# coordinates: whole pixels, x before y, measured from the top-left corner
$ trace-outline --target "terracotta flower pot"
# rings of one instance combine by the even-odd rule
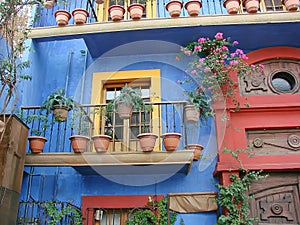
[[[162,135],[161,134],[161,138],[163,138],[163,143],[167,151],[172,151],[176,150],[178,146],[180,141],[181,135],[180,133],[166,133]]]
[[[108,10],[112,20],[115,22],[122,20],[124,15],[125,11],[124,7],[120,5],[114,5],[110,6]]]
[[[64,10],[57,10],[54,14],[55,18],[56,16],[56,21],[58,26],[63,26],[67,25],[71,17],[71,15],[68,11]]]
[[[197,123],[199,119],[200,115],[200,109],[196,110],[194,105],[187,105],[184,107],[185,115],[185,121],[188,123]]]
[[[172,0],[168,2],[165,7],[166,9],[169,13],[171,17],[175,18],[180,16],[182,7],[183,7],[183,3],[181,1],[177,0]]]
[[[259,7],[260,0],[244,0],[243,3],[243,5],[246,9],[248,13],[256,13],[258,11]]]
[[[55,121],[59,122],[63,122],[66,121],[68,115],[68,111],[70,110],[69,108],[64,106],[60,107],[59,105],[54,105],[53,108],[53,116],[54,114]]]
[[[201,151],[203,150],[203,146],[198,144],[189,144],[188,146],[187,144],[187,149],[192,150],[194,150],[194,156],[193,160],[196,161],[198,161],[199,160],[201,155]]]
[[[96,3],[99,4],[103,4],[104,2],[104,0],[96,0]]]
[[[43,4],[45,8],[49,9],[53,8],[54,4],[55,4],[55,0],[44,0]]]
[[[137,137],[139,140],[140,145],[142,150],[145,152],[149,152],[153,151],[156,141],[156,140],[158,137],[158,136],[152,133],[141,133],[143,134],[139,134]]]
[[[129,119],[131,117],[133,109],[133,105],[126,105],[122,102],[121,101],[118,105],[118,109],[117,112],[120,118],[123,119]]]
[[[95,135],[93,136],[92,137],[92,138],[94,145],[95,148],[98,153],[105,152],[107,151],[110,143],[111,137],[107,135]]]
[[[240,6],[240,0],[225,0],[223,4],[223,5],[226,9],[229,14],[237,14],[239,10]]]
[[[133,3],[135,4],[131,4],[128,8],[129,14],[130,12],[130,16],[133,20],[137,20],[141,19],[142,16],[145,9],[144,5],[137,3]]]
[[[71,145],[75,153],[83,153],[85,150],[90,139],[90,138],[85,136],[79,135],[72,135],[74,136],[70,136],[69,138],[71,142]]]
[[[284,4],[287,10],[290,11],[297,11],[299,8],[299,0],[282,0],[282,4]]]
[[[73,18],[74,16],[74,21],[76,25],[81,25],[85,23],[87,18],[89,15],[88,11],[84,9],[78,8],[76,10],[75,8],[72,12]]]
[[[43,150],[45,143],[46,141],[47,143],[47,138],[39,136],[30,136],[28,137],[29,143],[29,147],[32,153],[41,153]]]
[[[202,3],[200,1],[196,0],[191,0],[185,3],[185,8],[188,12],[190,16],[198,16],[200,12],[201,6],[202,8]]]

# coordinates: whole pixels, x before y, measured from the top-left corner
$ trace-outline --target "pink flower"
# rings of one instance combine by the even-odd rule
[[[202,38],[202,37],[198,39],[198,43],[202,43],[201,44],[205,42],[206,40],[206,38]]]
[[[201,63],[200,65],[199,63],[196,67],[199,69],[203,68],[202,67]]]
[[[201,63],[203,63],[205,60],[205,58],[200,58],[199,61]]]
[[[228,51],[228,47],[224,45],[223,47],[222,45],[222,50],[227,51]]]
[[[205,67],[204,70],[205,73],[210,71],[210,68],[209,67]]]
[[[181,80],[177,80],[178,85],[179,84],[182,84],[182,81]]]
[[[233,45],[238,45],[240,43],[237,41],[233,41]]]
[[[193,70],[192,69],[191,74],[195,75],[196,74],[196,70]]]
[[[184,53],[185,55],[190,56],[191,55],[191,51],[189,50],[185,50]]]
[[[223,38],[223,33],[219,32],[215,35],[215,39],[218,40],[222,40]]]
[[[194,49],[194,51],[201,51],[202,47],[203,46],[195,46]]]
[[[234,66],[238,65],[238,61],[233,60],[232,62],[231,60],[229,64]]]
[[[176,61],[179,61],[179,57],[177,55],[175,58]]]

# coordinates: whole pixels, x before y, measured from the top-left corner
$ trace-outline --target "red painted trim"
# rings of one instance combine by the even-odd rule
[[[242,107],[242,111],[232,112],[228,109],[235,107],[227,103],[227,113],[228,119],[227,124],[220,122],[222,114],[225,110],[216,110],[216,127],[219,158],[215,172],[220,174],[220,183],[228,183],[228,171],[236,171],[240,166],[238,162],[228,153],[223,153],[224,146],[231,149],[246,148],[247,144],[246,130],[273,129],[300,129],[300,94],[284,94],[282,95],[248,96],[247,101],[250,104],[250,108]],[[262,169],[266,171],[300,171],[300,154],[273,155],[271,156],[256,156],[249,158],[245,153],[240,156],[244,167],[253,170],[257,170]],[[274,59],[287,59],[300,61],[300,48],[284,47],[274,47],[256,50],[246,55],[250,58],[246,62],[252,64]],[[242,103],[246,100],[243,96],[237,95],[237,100]],[[236,78],[234,74],[232,75]]]
[[[163,196],[165,195],[153,195],[149,194],[151,195],[140,195],[118,196],[82,196],[82,210],[83,218],[86,218],[84,225],[92,225],[94,220],[93,216],[94,210],[94,209],[101,208],[117,209],[124,208],[141,208],[145,207],[148,201],[148,197],[151,196],[154,201],[158,201],[165,197]]]

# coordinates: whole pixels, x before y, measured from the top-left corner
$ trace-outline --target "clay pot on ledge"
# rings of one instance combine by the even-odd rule
[[[84,9],[78,8],[76,10],[75,8],[72,12],[73,18],[74,16],[74,21],[76,25],[81,25],[85,23],[87,18],[89,15],[88,11]]]
[[[176,18],[180,16],[182,7],[183,7],[183,3],[181,1],[177,0],[172,0],[168,2],[165,7],[166,9],[169,13],[172,18]]]
[[[292,11],[290,12],[294,11],[297,11],[299,8],[299,0],[282,0],[282,4],[285,5],[285,6],[287,10],[288,11]]]
[[[113,5],[109,7],[108,11],[111,17],[112,21],[117,22],[122,20],[125,12],[125,8],[123,6],[119,5]]]
[[[176,150],[178,146],[180,141],[181,135],[180,133],[166,133],[162,135],[161,134],[161,138],[163,138],[163,143],[167,151],[174,151]]]
[[[235,14],[237,14],[240,8],[240,0],[225,0],[223,4],[223,7],[225,7],[228,13],[232,15]]]
[[[139,134],[137,137],[139,140],[140,145],[142,150],[145,152],[152,152],[155,146],[156,140],[158,137],[158,136],[152,133],[141,133],[143,134]]]
[[[184,105],[185,119],[186,123],[198,123],[198,122],[200,115],[200,109],[196,110],[194,105],[186,105],[185,107]]]
[[[78,135],[72,135],[74,136],[70,136],[69,138],[71,142],[71,146],[72,146],[74,152],[77,153],[83,153],[85,150],[89,141],[90,141],[90,138],[86,136]]]
[[[196,0],[189,0],[189,1],[185,3],[185,8],[188,12],[190,16],[198,16],[200,12],[201,6],[202,8],[202,3],[200,1]]]
[[[133,109],[133,105],[132,104],[128,105],[124,104],[124,102],[120,102],[118,105],[118,107],[117,112],[120,118],[123,119],[129,119],[131,117]]]
[[[68,23],[71,17],[71,15],[68,11],[64,10],[57,10],[54,14],[55,18],[56,16],[56,21],[58,26],[66,26]]]
[[[111,136],[105,135],[94,135],[93,137],[92,135],[93,144],[94,142],[94,147],[96,150],[96,152],[100,153],[107,152],[111,139],[112,139]]]
[[[131,4],[128,8],[128,11],[130,15],[130,17],[134,20],[140,20],[142,17],[143,13],[145,9],[144,5],[139,3],[135,3]]]
[[[259,9],[260,0],[244,0],[243,3],[243,7],[245,7],[248,13],[256,13]]]
[[[29,147],[32,153],[41,153],[43,150],[45,143],[46,141],[47,143],[47,138],[40,136],[30,136],[28,137],[29,143]]]
[[[199,160],[201,155],[201,151],[203,150],[203,146],[199,144],[188,144],[187,147],[188,150],[194,150],[194,157],[193,159],[194,161],[198,161]]]

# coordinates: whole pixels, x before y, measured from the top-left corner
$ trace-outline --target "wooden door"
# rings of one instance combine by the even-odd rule
[[[300,214],[299,191],[299,185],[300,173],[271,173],[269,177],[265,179],[259,181],[252,184],[250,194],[253,194],[253,197],[250,201],[251,217],[257,217],[258,221],[253,224],[258,225],[276,225],[274,224],[299,225],[300,223]]]

